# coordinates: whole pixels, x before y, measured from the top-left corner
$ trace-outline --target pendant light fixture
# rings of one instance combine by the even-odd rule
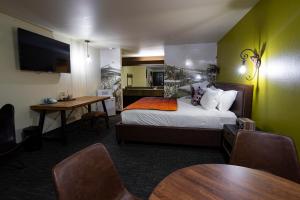
[[[85,40],[87,53],[86,56],[87,63],[90,63],[91,62],[91,58],[89,52],[89,45],[90,41],[89,40]]]

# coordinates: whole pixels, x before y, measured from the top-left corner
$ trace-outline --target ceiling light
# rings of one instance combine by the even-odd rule
[[[197,74],[195,78],[197,80],[201,80],[201,78],[202,78],[200,74]]]
[[[190,59],[186,59],[185,64],[188,68],[189,67],[193,66],[193,61]]]
[[[155,46],[153,47],[147,47],[139,49],[137,52],[127,53],[123,54],[123,57],[145,57],[164,56],[164,47],[162,46]]]

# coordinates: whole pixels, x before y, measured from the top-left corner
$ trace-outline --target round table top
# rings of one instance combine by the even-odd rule
[[[172,173],[161,181],[156,187],[149,198],[151,200],[199,200],[206,199],[204,200],[215,199],[242,200],[247,200],[262,199],[266,200],[270,199],[295,200],[300,200],[300,184],[288,180],[271,174],[266,172],[238,166],[217,164],[204,164],[202,165],[196,165],[178,170]]]

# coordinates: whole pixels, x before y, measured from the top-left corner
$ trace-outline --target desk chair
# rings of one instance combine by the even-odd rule
[[[15,130],[15,124],[14,115],[15,111],[14,110],[14,106],[10,104],[5,104],[0,110],[0,160],[1,162],[5,162],[19,152],[21,145],[21,143],[18,144],[16,141]],[[25,167],[22,161],[18,160],[17,159],[18,164],[14,167],[21,169]]]
[[[90,112],[83,114],[81,118],[82,122],[80,123],[84,123],[86,121],[90,121],[91,123],[91,127],[93,127],[95,123],[95,119],[96,120],[99,118],[103,118],[105,119],[106,127],[107,128],[109,128],[109,121],[108,117],[105,112],[97,111],[93,111],[91,112]]]
[[[230,160],[230,164],[242,166],[266,171],[274,174],[291,180],[300,183],[300,170],[297,153],[296,152],[295,146],[291,138],[284,136],[262,132],[240,131],[237,135],[236,141],[232,153]]]
[[[101,144],[94,144],[74,154],[57,164],[53,169],[53,176],[59,200],[140,200],[130,193],[128,191],[124,186],[110,157],[105,147]]]

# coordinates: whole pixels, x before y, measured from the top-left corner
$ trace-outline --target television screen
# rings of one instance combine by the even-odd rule
[[[67,44],[29,31],[23,30],[25,29],[18,28],[18,38],[19,58],[20,66],[21,70],[42,71],[48,72],[65,73],[71,73],[70,64],[70,46]]]

